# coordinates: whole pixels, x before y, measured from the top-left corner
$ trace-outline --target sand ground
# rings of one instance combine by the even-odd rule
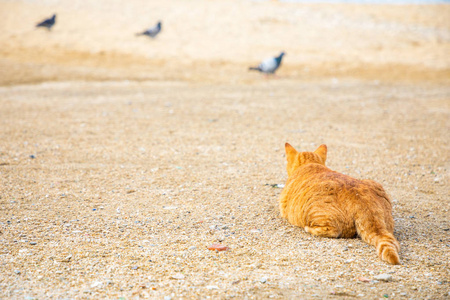
[[[92,1],[88,3],[65,1],[0,1],[0,231],[0,299],[228,299],[449,299],[449,255],[450,245],[449,230],[450,29],[450,5],[337,5],[239,1],[126,1]],[[402,265],[392,267],[378,260],[374,248],[357,239],[329,239],[313,237],[279,217],[277,198],[286,179],[284,149],[286,140],[300,150],[313,150],[322,143],[328,144],[328,167],[359,178],[370,178],[382,183],[393,199],[396,237],[400,240]],[[283,49],[287,54],[277,77],[267,78],[246,68]],[[153,40],[133,35],[162,19],[164,32]],[[51,32],[33,29],[35,23],[56,12],[57,24]],[[230,250],[217,253],[206,248],[213,243],[225,244]],[[374,278],[383,273],[392,277],[388,283]]]

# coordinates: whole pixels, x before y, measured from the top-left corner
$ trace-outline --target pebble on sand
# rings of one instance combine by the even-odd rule
[[[185,277],[186,276],[181,273],[177,273],[175,274],[170,276],[171,279],[181,280],[185,278]]]
[[[62,262],[70,262],[72,258],[72,256],[70,253],[69,255],[65,257],[65,258],[60,261]]]
[[[388,274],[380,274],[375,276],[374,275],[374,279],[382,281],[386,281],[387,282],[392,280],[392,276]]]
[[[227,246],[219,244],[213,244],[208,247],[209,251],[210,250],[225,251],[229,249]]]
[[[90,287],[93,288],[100,287],[102,284],[102,282],[98,281],[93,283],[92,283]]]
[[[163,206],[163,209],[170,210],[174,210],[178,208],[177,206]]]
[[[368,278],[364,277],[360,277],[359,276],[358,281],[365,282],[369,282],[372,281]]]
[[[220,288],[217,286],[211,285],[209,285],[205,287],[209,290],[218,289]]]

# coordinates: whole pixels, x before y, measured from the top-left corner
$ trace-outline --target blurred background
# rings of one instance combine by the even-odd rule
[[[225,1],[199,0],[188,1],[182,0],[160,1],[147,0],[49,1],[2,1],[0,7],[0,85],[58,80],[184,80],[200,82],[250,82],[260,79],[260,74],[248,71],[248,67],[256,65],[266,58],[277,55],[284,50],[287,54],[278,73],[281,78],[308,80],[316,78],[345,76],[374,80],[441,80],[449,78],[450,56],[450,2],[431,1],[434,4],[408,5],[419,1],[394,0],[346,1],[260,1],[238,0]],[[135,35],[156,24],[162,20],[162,31],[154,38]],[[55,13],[57,17],[56,23],[51,30],[36,28],[36,24]]]

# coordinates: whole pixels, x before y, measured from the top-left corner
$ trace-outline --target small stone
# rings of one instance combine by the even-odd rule
[[[36,157],[36,156],[32,154],[33,155],[28,156],[32,159],[35,159]]]
[[[65,257],[65,258],[60,261],[62,262],[70,262],[72,258],[72,255],[71,254]]]
[[[205,287],[209,290],[218,289],[219,289],[217,286],[211,285],[209,285]]]
[[[20,273],[21,275],[21,271],[19,270],[15,270],[15,272],[14,270],[15,274],[19,275]]]
[[[225,251],[229,249],[227,246],[219,244],[214,244],[208,247],[209,251],[210,250]]]
[[[181,273],[177,273],[169,277],[172,279],[181,280],[185,278],[185,277],[186,276]]]
[[[267,184],[265,185],[269,185],[274,188],[284,188],[285,185],[283,184]]]
[[[179,208],[176,206],[163,206],[163,209],[169,210],[173,210]]]
[[[358,280],[362,282],[370,282],[371,280],[369,278],[363,277],[359,277]]]
[[[266,283],[267,282],[267,278],[264,277],[259,280],[261,283]]]
[[[30,242],[30,245],[36,245],[38,243],[36,242]]]
[[[92,283],[90,287],[92,288],[96,288],[101,286],[102,284],[102,282],[98,281],[93,283]]]
[[[134,266],[130,269],[135,270],[136,270],[140,267],[137,266]]]
[[[256,269],[258,269],[262,267],[262,264],[260,263],[256,263],[251,265],[253,266],[252,267]]]
[[[387,282],[392,280],[392,276],[388,274],[380,274],[375,276],[374,275],[374,279]]]

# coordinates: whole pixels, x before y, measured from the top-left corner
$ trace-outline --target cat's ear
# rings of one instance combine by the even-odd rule
[[[292,147],[289,143],[285,143],[285,147],[286,155],[288,161],[292,161],[295,156],[296,156],[298,152],[296,151],[294,147]]]
[[[320,145],[314,152],[314,153],[318,154],[321,158],[323,162],[324,163],[325,163],[327,156],[327,146],[324,144]]]

